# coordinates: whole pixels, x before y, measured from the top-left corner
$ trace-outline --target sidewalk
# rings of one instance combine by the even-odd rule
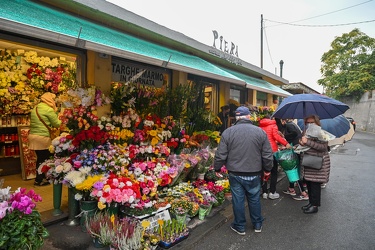
[[[82,231],[80,226],[72,226],[66,225],[67,219],[67,214],[62,214],[57,221],[55,217],[50,220],[46,220],[44,224],[51,235],[45,240],[42,250],[94,250],[95,248],[91,238],[88,233]],[[197,216],[192,219],[187,225],[190,230],[190,234],[187,239],[170,248],[171,249],[191,249],[208,234],[215,230],[225,223],[233,218],[232,206],[231,201],[226,199],[224,203],[221,206],[213,208],[211,214],[203,220],[199,220]],[[281,170],[278,177],[278,182],[286,176]]]

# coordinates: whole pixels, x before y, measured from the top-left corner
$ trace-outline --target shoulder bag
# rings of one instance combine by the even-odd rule
[[[49,131],[51,140],[52,140],[59,136],[60,134],[60,129],[58,128],[53,128],[48,126],[41,118],[38,112],[38,110],[36,107],[36,113],[40,121],[45,125],[48,130]]]
[[[318,156],[306,154],[304,154],[302,160],[301,165],[304,165],[302,166],[314,169],[319,170],[322,168],[323,162],[323,158],[322,156]]]

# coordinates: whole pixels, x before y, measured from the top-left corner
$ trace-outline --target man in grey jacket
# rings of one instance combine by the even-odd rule
[[[245,209],[244,201],[246,196],[248,204],[251,221],[256,232],[261,232],[263,219],[261,212],[260,194],[261,186],[261,180],[262,172],[264,172],[264,178],[268,178],[273,165],[273,153],[269,141],[265,132],[260,128],[252,124],[250,120],[250,112],[248,108],[241,106],[235,112],[237,121],[234,125],[223,132],[218,148],[215,154],[214,163],[215,171],[219,171],[224,164],[229,172],[229,179],[232,196],[232,203],[234,216],[234,220],[231,225],[231,229],[240,235],[245,235],[246,224]]]

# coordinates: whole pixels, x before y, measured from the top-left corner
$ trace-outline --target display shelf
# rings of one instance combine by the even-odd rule
[[[14,121],[22,121],[26,119],[12,119],[12,122],[6,126],[0,126],[0,160],[1,158],[0,168],[3,169],[1,175],[10,175],[22,173],[23,179],[28,179],[27,176],[35,177],[35,168],[30,167],[30,161],[32,163],[36,158],[32,155],[36,153],[30,151],[32,150],[28,150],[28,127],[18,123],[14,123]],[[29,165],[28,170],[25,170],[25,161]]]

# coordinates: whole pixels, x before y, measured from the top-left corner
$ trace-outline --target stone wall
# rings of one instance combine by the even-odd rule
[[[352,99],[346,99],[340,100],[350,106],[350,108],[344,115],[347,117],[351,117],[355,120],[356,124],[356,129],[362,131],[370,132],[375,133],[375,89],[370,92],[366,92],[361,98],[359,102]]]

